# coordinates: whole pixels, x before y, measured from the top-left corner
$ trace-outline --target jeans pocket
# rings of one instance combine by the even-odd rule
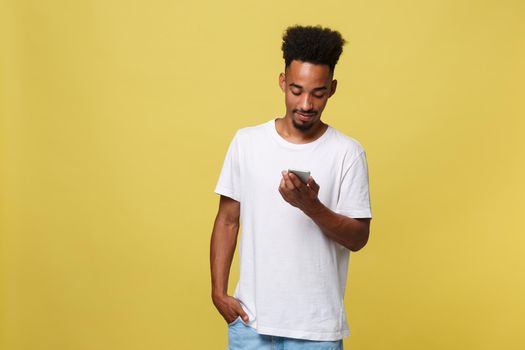
[[[239,315],[236,319],[229,323],[228,322],[228,327],[232,326],[233,325],[239,321],[240,320],[240,316]]]

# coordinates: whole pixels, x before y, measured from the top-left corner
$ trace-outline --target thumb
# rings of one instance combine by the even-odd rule
[[[249,321],[249,317],[248,316],[240,304],[238,304],[237,311],[238,313],[241,317],[244,322],[248,322]]]
[[[310,176],[308,179],[307,183],[309,187],[316,191],[319,189],[319,185],[317,184],[313,178],[313,177]]]

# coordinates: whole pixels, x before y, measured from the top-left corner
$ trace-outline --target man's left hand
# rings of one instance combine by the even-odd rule
[[[300,209],[304,212],[307,212],[313,210],[320,203],[318,198],[319,186],[310,175],[306,184],[301,181],[294,173],[282,170],[282,178],[279,187],[279,191],[286,202]]]

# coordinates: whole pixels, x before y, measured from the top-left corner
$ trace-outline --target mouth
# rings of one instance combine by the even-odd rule
[[[295,112],[295,113],[299,120],[307,122],[312,120],[316,114],[317,113],[311,113],[297,112],[299,111]]]

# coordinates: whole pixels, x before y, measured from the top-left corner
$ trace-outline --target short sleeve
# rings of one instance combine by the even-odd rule
[[[368,170],[366,155],[363,149],[357,156],[343,173],[338,202],[336,208],[335,212],[354,218],[372,218],[371,212],[369,191]]]
[[[215,193],[229,197],[239,202],[240,202],[241,197],[240,168],[240,163],[238,138],[238,134],[237,132],[229,145],[219,178],[215,188]]]

